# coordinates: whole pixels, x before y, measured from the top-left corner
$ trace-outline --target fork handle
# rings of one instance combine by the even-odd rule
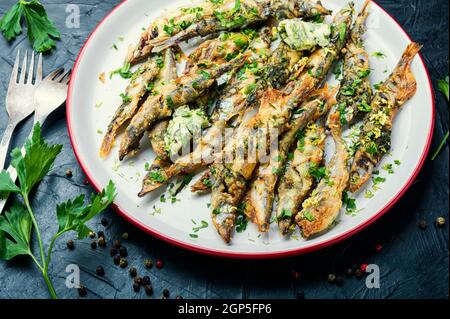
[[[3,170],[5,166],[6,159],[12,135],[16,126],[13,122],[9,122],[3,134],[2,141],[1,139],[0,146],[0,170]]]

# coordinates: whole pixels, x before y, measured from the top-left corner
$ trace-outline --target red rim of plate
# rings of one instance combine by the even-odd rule
[[[418,164],[410,177],[404,186],[394,197],[391,201],[370,219],[358,226],[351,229],[340,235],[325,242],[309,247],[300,247],[286,251],[262,253],[245,253],[225,251],[217,249],[205,248],[198,245],[186,243],[168,236],[153,229],[139,221],[116,205],[114,203],[113,208],[125,219],[142,230],[158,238],[171,244],[194,252],[213,256],[240,259],[259,259],[280,258],[303,254],[325,248],[342,241],[359,232],[367,227],[383,216],[405,193],[413,183],[421,169],[427,157],[430,147],[434,130],[435,118],[435,103],[434,92],[429,74],[422,57],[419,52],[419,59],[426,73],[431,95],[432,114],[431,125],[426,144]],[[67,110],[66,114],[70,139],[74,150],[75,155],[81,167],[94,188],[99,191],[101,188],[92,177],[82,159],[74,142],[70,116],[71,100],[73,88],[73,81],[86,48],[93,36],[101,25],[118,9],[129,0],[124,0],[107,15],[106,15],[96,27],[86,41],[75,62],[68,91],[67,104]],[[391,18],[410,41],[412,40],[396,19],[391,16],[388,12],[375,2],[370,1],[382,10],[387,16]]]

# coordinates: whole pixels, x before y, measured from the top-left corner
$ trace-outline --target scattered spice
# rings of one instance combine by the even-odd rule
[[[67,178],[71,178],[73,175],[72,171],[71,170],[67,170],[66,172],[66,176]]]
[[[331,283],[335,283],[336,279],[336,275],[334,274],[329,274],[328,277],[328,282]]]
[[[133,284],[133,289],[135,292],[139,292],[140,290],[140,285],[136,283]]]
[[[67,243],[67,247],[69,250],[73,250],[75,248],[74,243],[74,241],[72,240],[68,240]]]
[[[107,227],[109,223],[107,218],[102,218],[101,221],[102,226],[106,227],[106,225]]]
[[[89,236],[92,240],[93,239],[97,236],[96,235],[95,233],[91,231],[90,233],[89,231]]]
[[[137,275],[137,269],[135,267],[131,267],[129,270],[129,273],[132,278],[136,277]]]
[[[119,253],[121,257],[127,257],[128,255],[127,248],[123,246],[119,248]]]
[[[103,72],[99,74],[99,81],[104,84],[105,83],[106,75],[105,77],[105,72]]]
[[[148,269],[152,268],[153,264],[152,260],[148,259],[146,259],[144,263],[146,268]]]
[[[166,299],[167,298],[170,296],[170,293],[168,289],[167,288],[163,290],[163,295]]]
[[[84,179],[83,184],[85,185],[89,185],[90,183],[88,179]]]
[[[446,222],[445,218],[443,217],[438,217],[436,221],[437,226],[442,228],[443,227],[445,226]]]
[[[366,270],[368,266],[368,265],[364,263],[362,264],[361,264],[360,268],[362,272],[366,272]]]
[[[92,249],[96,249],[97,247],[97,243],[94,239],[94,241],[92,241],[90,245]]]
[[[102,266],[98,266],[96,269],[96,273],[98,276],[102,276],[101,277],[105,275],[105,272],[103,267]]]
[[[122,235],[122,237],[125,241],[126,240],[129,238],[129,234],[126,232],[125,231]]]
[[[121,260],[120,256],[119,255],[115,255],[113,258],[113,261],[115,265],[119,265]]]
[[[354,269],[352,268],[347,268],[345,272],[347,277],[351,278],[352,276],[353,278],[354,273]]]
[[[149,276],[144,276],[142,279],[142,283],[144,286],[147,285],[151,285],[151,280]]]
[[[115,249],[119,249],[121,248],[121,244],[120,240],[114,240],[113,245],[113,246]]]
[[[120,267],[122,268],[126,268],[128,265],[128,263],[126,259],[125,258],[121,258],[119,264]]]
[[[78,289],[78,293],[80,297],[85,297],[87,295],[87,291],[86,287],[82,286],[81,285]]]
[[[156,266],[158,269],[162,269],[164,266],[164,262],[161,260],[157,260],[156,262]]]
[[[112,257],[116,256],[118,252],[117,249],[113,248],[111,248],[110,251],[110,256]]]
[[[427,222],[425,220],[421,220],[419,223],[419,225],[418,225],[421,230],[425,230],[427,227]]]
[[[105,235],[103,231],[99,231],[98,230],[97,235],[100,239],[100,237],[105,237]]]
[[[355,277],[359,279],[362,278],[363,274],[364,273],[360,270],[362,269],[356,269],[355,272]]]
[[[139,285],[140,286],[142,285],[143,281],[143,279],[141,277],[137,276],[135,277],[134,278],[134,283]]]
[[[151,285],[145,285],[144,288],[146,294],[148,295],[152,295],[153,293],[153,289]]]
[[[106,247],[106,241],[104,237],[100,237],[98,241],[98,245],[103,248]]]
[[[376,244],[375,246],[375,250],[378,252],[380,252],[382,249],[383,248],[381,244]]]

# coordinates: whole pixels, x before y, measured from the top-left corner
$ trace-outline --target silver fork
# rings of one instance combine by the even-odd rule
[[[28,53],[26,50],[19,76],[20,49],[17,54],[10,81],[6,98],[6,108],[9,118],[8,124],[0,143],[0,169],[4,168],[10,142],[13,133],[17,125],[33,113],[35,108],[34,101],[34,96],[37,85],[42,81],[42,54],[39,55],[37,70],[34,83],[33,80],[34,74],[35,54],[33,50],[27,76],[27,61]]]
[[[46,77],[38,86],[35,91],[33,98],[35,107],[34,125],[39,122],[42,125],[46,120],[48,116],[65,102],[67,95],[68,84],[70,79],[69,78],[71,71],[71,69],[65,73],[63,68],[59,68]],[[17,175],[16,170],[10,166],[7,170],[12,180],[16,181]],[[7,198],[0,199],[0,214],[1,214],[6,204]],[[24,153],[24,149],[22,147],[22,153]]]

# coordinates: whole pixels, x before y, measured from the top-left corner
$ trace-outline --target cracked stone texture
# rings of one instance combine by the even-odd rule
[[[449,195],[449,149],[447,144],[438,159],[433,162],[428,158],[415,183],[390,212],[364,231],[337,245],[311,254],[282,260],[254,261],[226,260],[203,256],[173,247],[138,230],[111,211],[95,219],[91,225],[97,230],[104,230],[110,243],[126,231],[131,236],[125,243],[129,252],[128,263],[137,267],[140,275],[150,275],[154,288],[154,298],[161,297],[163,288],[168,288],[173,296],[182,295],[186,298],[295,298],[297,292],[304,291],[306,298],[448,298],[448,241],[448,225],[442,229],[435,227],[434,222],[439,215],[448,219]],[[68,251],[65,245],[69,235],[60,239],[55,246],[50,274],[60,298],[78,298],[77,291],[65,287],[66,265],[73,263],[80,265],[82,284],[88,288],[88,298],[148,298],[143,291],[135,294],[127,271],[114,265],[107,249],[91,250],[89,240],[77,242],[75,251]],[[55,207],[57,203],[82,193],[90,194],[92,188],[82,184],[85,176],[78,165],[70,144],[64,112],[62,108],[49,119],[44,128],[44,135],[50,142],[63,144],[63,149],[50,176],[46,177],[32,197],[44,239],[47,243],[56,230]],[[448,57],[449,1],[383,0],[378,2],[399,21],[413,39],[424,44],[423,55],[434,85],[448,73]],[[116,0],[88,0],[82,1],[56,0],[43,0],[49,15],[62,32],[62,40],[57,43],[57,49],[45,57],[46,72],[62,65],[71,68],[82,45],[94,27],[120,1]],[[20,258],[9,262],[0,262],[0,298],[49,298],[48,293],[39,273],[28,258]],[[381,289],[366,289],[364,280],[346,279],[343,287],[332,286],[326,282],[327,274],[332,272],[344,276],[344,269],[355,263],[374,263],[381,267]],[[30,48],[26,37],[22,35],[10,44],[0,37],[0,101],[4,101],[12,65],[17,47]],[[436,92],[436,128],[431,149],[435,150],[448,127],[448,106],[441,94]],[[70,3],[78,4],[81,10],[82,20],[81,29],[65,29],[65,6]],[[31,118],[19,126],[13,141],[14,146],[20,146],[31,128]],[[144,268],[143,260],[147,258],[164,260],[165,266],[162,270]],[[7,126],[7,116],[2,102],[0,109],[0,134]],[[1,0],[0,16],[13,4],[15,0]],[[95,277],[95,267],[102,264],[106,273],[104,278]],[[424,231],[418,229],[417,224],[424,218],[430,226]],[[106,230],[100,223],[101,217],[107,217],[110,223]],[[299,271],[302,277],[295,281],[292,276],[293,269]],[[71,169],[74,175],[72,179],[65,178],[66,169]],[[375,252],[374,244],[382,244],[382,252]],[[36,252],[36,240],[32,241]]]

